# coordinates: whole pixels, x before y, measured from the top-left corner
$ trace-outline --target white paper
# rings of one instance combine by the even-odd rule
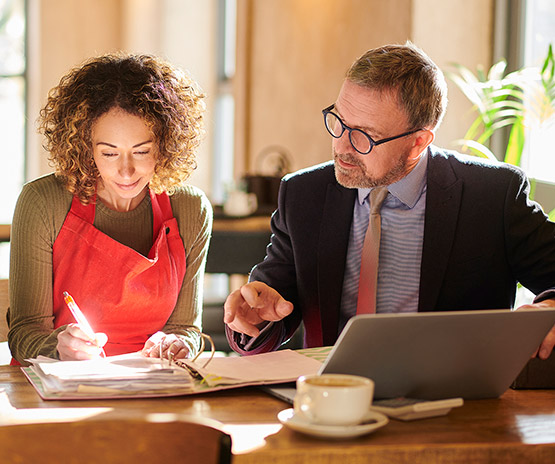
[[[276,383],[296,379],[302,375],[316,374],[321,366],[321,362],[303,355],[291,350],[283,350],[273,352],[241,357],[214,358],[206,368],[200,367],[203,365],[202,360],[192,363],[186,359],[184,362],[198,370],[201,374],[224,379],[233,379],[243,382],[255,382]]]

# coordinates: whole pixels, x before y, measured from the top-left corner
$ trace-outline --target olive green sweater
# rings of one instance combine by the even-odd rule
[[[11,230],[10,261],[10,298],[8,342],[12,355],[22,364],[24,359],[42,355],[57,358],[57,335],[65,326],[54,330],[52,289],[53,283],[52,255],[53,245],[71,206],[72,196],[52,173],[28,183],[24,186],[17,203]],[[212,207],[203,192],[193,186],[187,186],[170,197],[173,213],[178,223],[186,254],[186,272],[176,306],[167,323],[161,330],[167,333],[181,333],[189,327],[201,329],[202,289],[204,270],[212,223]],[[153,219],[150,196],[146,195],[144,200],[134,210],[127,212],[118,212],[108,208],[101,201],[97,202],[94,226],[112,238],[146,256],[153,241],[152,223]],[[192,332],[185,337],[196,346],[197,335]]]

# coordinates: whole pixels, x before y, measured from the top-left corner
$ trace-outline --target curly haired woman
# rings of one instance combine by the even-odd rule
[[[41,111],[39,122],[55,172],[27,183],[20,194],[12,224],[10,278],[9,344],[15,363],[40,355],[66,360],[89,359],[104,353],[111,355],[140,351],[146,356],[167,356],[169,349],[177,359],[195,355],[199,344],[198,330],[201,324],[202,282],[212,223],[212,209],[203,191],[183,183],[195,167],[195,152],[202,136],[203,95],[194,81],[181,71],[153,56],[113,54],[94,58],[69,72],[49,94],[48,102]],[[76,323],[64,300],[64,292],[69,293],[82,310],[95,332],[94,337]]]

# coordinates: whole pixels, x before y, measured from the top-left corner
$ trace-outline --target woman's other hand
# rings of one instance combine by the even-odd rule
[[[166,334],[163,332],[157,332],[146,341],[141,353],[146,357],[153,357],[157,358],[160,357],[160,350],[162,358],[168,359],[170,350],[174,359],[183,359],[189,356],[189,350],[186,344],[175,334]]]

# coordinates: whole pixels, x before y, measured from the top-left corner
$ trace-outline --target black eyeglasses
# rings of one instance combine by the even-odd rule
[[[422,129],[415,129],[396,136],[390,137],[377,141],[373,140],[372,137],[363,131],[358,129],[354,129],[344,124],[340,117],[331,111],[334,107],[334,103],[322,111],[326,128],[332,137],[336,138],[340,138],[346,129],[349,133],[349,140],[354,149],[359,153],[364,155],[370,153],[375,146],[376,146],[414,133]]]

